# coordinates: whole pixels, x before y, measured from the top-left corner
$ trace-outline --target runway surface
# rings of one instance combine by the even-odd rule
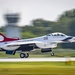
[[[58,62],[71,61],[75,61],[75,58],[71,58],[70,57],[66,58],[0,58],[0,62]]]

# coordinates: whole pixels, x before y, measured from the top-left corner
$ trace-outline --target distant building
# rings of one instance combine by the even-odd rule
[[[7,37],[15,37],[18,38],[16,37],[21,38],[21,28],[17,25],[19,21],[20,17],[20,15],[16,13],[15,14],[11,13],[8,13],[4,15],[4,17],[6,21],[7,22],[5,28],[4,26],[5,33]]]

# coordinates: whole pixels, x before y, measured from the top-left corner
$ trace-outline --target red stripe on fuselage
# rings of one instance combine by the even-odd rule
[[[0,42],[5,42],[12,41],[19,40],[19,38],[4,38],[4,40]]]
[[[11,41],[20,40],[19,38],[8,38],[2,34],[0,32],[0,36],[4,37],[3,38],[3,40],[1,41],[0,42],[5,42]]]

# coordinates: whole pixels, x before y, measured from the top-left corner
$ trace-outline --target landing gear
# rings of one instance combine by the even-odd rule
[[[54,56],[54,53],[53,53],[51,48],[47,48],[45,49],[41,49],[42,54],[43,53],[46,52],[50,52],[50,55],[53,56]]]
[[[50,56],[54,56],[54,53],[53,52],[49,53],[52,55]]]
[[[20,58],[28,58],[29,57],[29,53],[20,53]]]
[[[52,48],[50,54],[52,56],[54,56],[54,53],[52,52]]]

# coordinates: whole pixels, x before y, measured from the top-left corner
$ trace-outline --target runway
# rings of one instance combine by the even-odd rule
[[[71,61],[75,61],[75,58],[71,58],[70,57],[66,58],[0,58],[0,62],[58,62]]]

